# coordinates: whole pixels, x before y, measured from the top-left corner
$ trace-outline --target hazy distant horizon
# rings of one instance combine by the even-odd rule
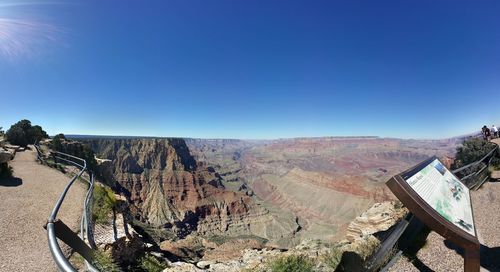
[[[440,138],[408,138],[392,137],[388,137],[369,135],[353,135],[349,136],[345,135],[341,136],[330,135],[326,136],[315,136],[307,137],[299,136],[295,137],[273,138],[214,138],[174,136],[162,136],[140,135],[101,135],[97,134],[93,135],[87,134],[63,134],[69,139],[80,139],[85,138],[90,139],[94,138],[113,139],[156,139],[171,138],[188,139],[215,140],[230,140],[253,141],[266,141],[283,140],[306,139],[313,139],[332,138],[337,139],[352,138],[375,139],[390,139],[413,140],[443,140],[466,137],[479,134],[480,130],[476,132],[468,133],[469,134],[457,135],[452,137]],[[56,136],[51,134],[50,137]]]
[[[0,119],[0,127],[3,127],[4,131],[8,130],[11,125],[22,119],[27,119],[31,121],[33,125],[40,125],[51,136],[61,133],[71,136],[89,136],[112,137],[130,137],[135,138],[139,137],[148,138],[181,138],[204,139],[224,139],[247,140],[270,140],[283,139],[306,138],[349,137],[367,137],[390,138],[404,139],[427,140],[440,140],[461,137],[479,133],[482,126],[486,125],[491,128],[491,124],[485,123],[477,126],[469,130],[461,131],[457,133],[449,133],[443,136],[438,133],[434,136],[431,135],[419,137],[417,132],[413,137],[410,133],[402,135],[391,134],[377,135],[373,133],[369,134],[320,134],[316,133],[308,134],[293,134],[287,135],[278,133],[274,135],[270,134],[269,136],[261,135],[254,137],[236,133],[230,133],[227,135],[199,135],[198,133],[188,134],[174,133],[170,134],[150,132],[139,133],[129,132],[109,132],[109,130],[99,131],[93,131],[89,133],[75,132],[66,132],[64,130],[48,126],[47,123],[52,123],[39,118],[30,118],[26,117],[24,118],[11,119],[14,121],[8,122]],[[500,124],[500,122],[494,123],[492,121],[492,124]],[[130,131],[138,131],[138,129],[133,129]]]

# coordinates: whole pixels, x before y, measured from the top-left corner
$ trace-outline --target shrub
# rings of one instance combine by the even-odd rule
[[[457,148],[457,151],[454,164],[452,165],[452,169],[456,169],[476,161],[483,157],[495,147],[494,144],[479,138],[472,138],[465,140],[461,146]]]
[[[7,140],[12,144],[22,146],[27,146],[29,142],[28,141],[25,131],[20,127],[12,127],[7,131],[6,136]]]
[[[343,252],[340,248],[336,247],[333,247],[330,252],[329,252],[324,255],[323,256],[323,262],[333,271],[335,270],[341,261]]]
[[[121,272],[121,268],[118,265],[114,260],[111,254],[94,250],[93,253],[93,260],[92,264],[100,271],[113,272]]]
[[[11,126],[9,130],[7,130],[6,134],[6,138],[11,144],[18,145],[25,147],[30,144],[48,137],[47,133],[38,125],[32,126],[29,120],[24,119],[18,122]]]
[[[151,255],[147,254],[140,258],[139,263],[139,268],[145,271],[150,272],[160,272],[167,268],[168,266],[167,264],[159,260],[155,257]]]
[[[66,140],[66,138],[64,134],[62,133],[60,133],[51,138],[54,139],[59,139]]]
[[[93,197],[92,217],[94,222],[101,224],[105,224],[109,223],[108,218],[109,218],[109,214],[113,212],[116,206],[117,202],[113,191],[107,187],[101,186],[94,186]]]
[[[53,138],[51,142],[51,149],[55,150],[56,151],[62,151],[62,143],[60,138]]]
[[[492,160],[491,164],[493,169],[493,171],[500,170],[500,158],[496,157],[495,156]]]
[[[41,126],[37,125],[35,125],[28,130],[28,139],[30,142],[30,144],[36,141],[40,141],[40,140],[49,138],[48,134],[43,130]]]
[[[314,265],[313,261],[309,257],[302,255],[291,255],[287,256],[279,257],[268,264],[268,268],[273,272],[312,272]]]

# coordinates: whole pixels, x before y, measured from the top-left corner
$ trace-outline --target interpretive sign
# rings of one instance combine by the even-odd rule
[[[475,235],[470,198],[469,189],[458,180],[438,159],[434,159],[433,161],[411,177],[405,178],[405,180],[423,200],[437,211],[442,217],[474,236]]]
[[[454,175],[435,157],[433,157],[402,173],[391,178],[386,184],[391,190],[412,213],[429,227],[447,239],[465,249],[465,271],[479,271],[479,252],[480,244],[477,238],[474,221],[469,189]]]

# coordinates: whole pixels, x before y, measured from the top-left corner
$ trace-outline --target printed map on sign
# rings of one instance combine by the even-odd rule
[[[424,200],[442,216],[449,221],[470,234],[475,236],[474,226],[472,214],[472,210],[469,193],[469,189],[458,180],[437,158],[424,168],[406,180],[406,181],[416,192],[420,197]]]

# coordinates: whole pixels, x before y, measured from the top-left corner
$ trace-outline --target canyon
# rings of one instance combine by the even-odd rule
[[[131,223],[149,236],[164,251],[180,259],[196,261],[243,254],[245,248],[270,248],[289,249],[298,246],[305,241],[317,240],[330,244],[346,237],[351,222],[374,204],[395,199],[384,184],[388,178],[431,156],[437,156],[444,161],[449,161],[461,139],[431,140],[411,140],[371,137],[335,137],[255,140],[110,137],[88,136],[72,138],[90,146],[99,159],[102,175],[115,191],[127,199],[130,209]]]
[[[375,203],[395,199],[384,183],[392,176],[432,156],[436,156],[445,162],[449,161],[461,140],[457,138],[441,140],[409,140],[390,138],[368,137],[322,137],[320,138],[300,138],[263,141],[221,140],[186,139],[187,144],[197,160],[215,169],[221,175],[221,183],[227,190],[243,191],[268,207],[281,212],[291,212],[300,226],[300,230],[295,236],[292,243],[297,243],[306,238],[334,241],[344,237],[349,223],[356,217]]]

